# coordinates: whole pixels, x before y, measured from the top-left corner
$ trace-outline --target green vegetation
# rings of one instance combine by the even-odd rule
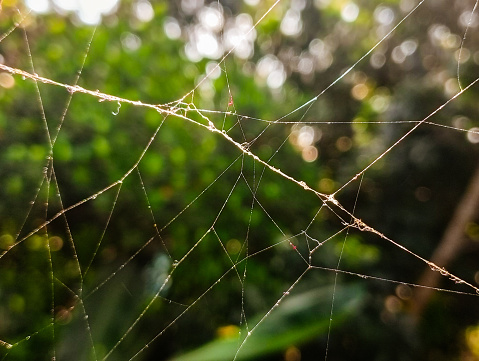
[[[470,87],[443,108],[439,108],[479,76],[478,21],[471,2],[424,1],[415,11],[413,1],[293,1],[228,2],[123,0],[95,26],[86,24],[77,13],[54,8],[42,15],[16,0],[3,0],[0,19],[0,145],[0,360],[138,360],[239,360],[317,360],[364,360],[478,360],[479,307],[474,288],[479,284],[477,199],[467,208],[460,197],[474,184],[478,155],[478,86]],[[437,264],[473,286],[456,284],[445,276],[430,286],[469,294],[433,290],[431,299],[418,292],[428,265],[416,256],[429,260],[454,225],[462,229],[446,263]],[[425,118],[426,120],[389,152],[379,156]],[[335,196],[341,207],[324,197],[339,190]],[[453,218],[457,209],[472,209],[458,218]],[[11,74],[5,66],[33,75]],[[52,86],[35,75],[61,83]],[[391,243],[389,239],[410,250],[411,254]],[[382,38],[401,21],[388,38]],[[240,43],[239,32],[248,33]]]

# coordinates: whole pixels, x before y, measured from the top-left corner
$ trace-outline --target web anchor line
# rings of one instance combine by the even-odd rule
[[[406,137],[431,117],[437,113],[456,98],[474,85],[479,81],[478,77],[419,122],[371,163],[332,194],[325,194],[315,190],[309,186],[303,181],[298,180],[266,162],[250,151],[249,147],[242,143],[236,141],[224,131],[220,130],[205,116],[193,105],[192,111],[196,111],[200,116],[206,120],[207,125],[201,123],[189,118],[185,115],[179,113],[176,106],[171,107],[146,103],[138,100],[132,100],[100,92],[99,90],[92,91],[77,85],[73,86],[65,84],[34,74],[29,73],[23,70],[0,64],[0,68],[8,72],[36,81],[65,88],[71,93],[77,92],[87,94],[105,101],[117,102],[118,104],[125,103],[137,106],[150,108],[162,114],[175,116],[200,126],[212,132],[220,135],[235,146],[241,151],[272,171],[302,187],[304,189],[313,193],[329,208],[333,206],[337,207],[350,216],[353,221],[352,226],[362,231],[366,231],[374,233],[424,262],[433,269],[450,278],[456,283],[461,283],[469,286],[479,293],[479,288],[463,280],[413,252],[405,247],[394,241],[372,227],[366,224],[344,208],[335,197],[336,194],[357,178],[364,173],[374,164],[383,157],[395,147]],[[136,167],[134,167],[120,180],[115,182],[89,197],[57,213],[51,218],[33,230],[20,240],[14,244],[8,249],[0,254],[0,259],[12,248],[22,241],[36,233],[55,219],[72,209],[90,200],[94,199],[99,195],[109,189],[121,183],[122,181]]]
[[[442,109],[449,103],[477,82],[479,78],[475,80],[438,108],[421,121],[417,121],[415,126],[365,168],[335,192],[331,194],[326,194],[315,190],[302,180],[298,180],[260,158],[250,150],[250,142],[239,142],[232,138],[226,131],[218,129],[212,121],[202,114],[203,110],[197,109],[193,103],[187,104],[180,101],[170,105],[148,104],[138,100],[131,100],[100,92],[99,90],[92,91],[76,85],[63,84],[41,76],[35,73],[29,73],[19,69],[12,68],[0,63],[0,68],[13,74],[19,75],[37,82],[63,87],[72,95],[77,92],[87,94],[97,98],[102,101],[116,102],[118,106],[113,115],[117,115],[123,102],[134,106],[150,108],[164,115],[171,115],[205,128],[210,132],[219,134],[227,141],[240,150],[242,154],[250,157],[271,171],[296,184],[305,190],[314,193],[326,207],[330,209],[337,208],[351,216],[351,222],[343,226],[355,228],[362,232],[367,232],[375,234],[414,256],[429,266],[433,271],[438,272],[458,284],[463,284],[474,289],[479,295],[479,288],[452,274],[444,268],[440,267],[415,253],[384,235],[355,216],[341,205],[335,197],[337,193],[361,175],[418,127],[431,117]],[[115,182],[81,201],[66,208],[62,207],[62,211],[56,214],[4,252],[0,254],[0,259],[14,246],[44,228],[55,219],[82,204],[94,199],[99,195],[116,186],[121,187],[122,180],[137,167],[137,163],[121,180]],[[312,266],[311,261],[306,271],[288,290],[254,327],[250,329],[237,351],[235,358],[251,334],[256,328],[279,304],[289,292],[295,286],[308,270],[319,267]],[[114,351],[140,319],[148,310],[150,306],[149,304],[114,347],[109,350],[105,359]],[[206,125],[187,116],[188,111],[196,112],[205,120]],[[189,255],[196,246],[193,246],[176,265],[175,269]],[[186,309],[167,328],[185,313],[204,295],[202,295]],[[11,349],[12,345],[0,339],[0,346]],[[213,226],[205,233],[214,232],[220,242],[220,238]],[[232,262],[234,271],[238,272],[236,268],[237,264]],[[162,334],[164,330],[155,337],[155,339]],[[169,277],[163,285],[160,291],[168,281]],[[342,271],[335,269],[336,273]],[[153,339],[145,347],[152,343]]]

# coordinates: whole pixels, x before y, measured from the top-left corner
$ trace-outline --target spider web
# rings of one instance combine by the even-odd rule
[[[40,154],[28,170],[37,179],[18,200],[8,200],[7,206],[29,200],[12,227],[4,224],[0,265],[12,290],[6,326],[0,342],[5,360],[21,358],[24,351],[45,344],[50,359],[138,359],[149,357],[151,350],[165,349],[171,359],[245,359],[283,350],[285,344],[294,345],[320,338],[316,351],[332,359],[330,346],[335,341],[335,323],[364,307],[367,284],[399,290],[426,289],[459,297],[477,296],[479,288],[470,280],[474,275],[457,276],[398,237],[386,234],[381,223],[373,224],[361,219],[362,194],[369,172],[379,172],[382,163],[425,126],[478,137],[477,128],[435,122],[436,117],[472,92],[479,79],[463,80],[461,64],[477,3],[472,3],[457,55],[456,67],[457,89],[418,120],[371,121],[363,119],[333,121],[311,120],[312,114],[320,111],[322,99],[337,86],[353,82],[358,67],[370,58],[428,2],[424,0],[412,6],[363,53],[329,81],[317,95],[294,106],[287,103],[268,119],[242,110],[248,107],[240,102],[242,87],[235,82],[234,46],[209,67],[199,81],[175,101],[157,105],[147,93],[142,100],[131,99],[127,90],[105,91],[81,83],[101,25],[88,31],[77,68],[63,80],[37,73],[37,60],[45,70],[43,57],[30,49],[37,39],[27,31],[32,15],[25,10],[3,11],[18,20],[0,39],[7,50],[22,41],[26,63],[9,67],[8,56],[0,68],[8,81],[23,82],[21,89],[6,87],[20,103],[36,106],[36,122],[41,124],[45,153],[32,146],[28,151]],[[321,174],[314,180],[299,165],[310,166],[307,150],[314,152],[314,141],[301,148],[301,139],[360,125],[373,126],[390,131],[377,146],[369,148],[335,183]],[[116,140],[119,145],[111,159],[119,165],[106,175],[107,164],[91,164],[91,174],[76,173],[79,179],[100,178],[96,183],[86,181],[80,190],[72,191],[73,182],[65,168],[76,166],[63,160],[62,137],[84,137],[75,127],[82,127],[87,135],[73,152],[106,151],[103,139]],[[419,273],[425,266],[449,281],[442,287],[418,283],[412,276],[394,280],[379,270],[381,262],[363,260],[363,267],[354,267],[354,259],[375,259],[377,249],[407,257]],[[201,328],[218,331],[218,340],[195,353],[174,357],[183,344],[202,344],[213,337],[188,333]],[[202,95],[218,72],[226,90],[217,106],[211,106]],[[264,8],[244,36],[260,30],[261,25],[285,4],[279,0]],[[22,297],[16,285],[31,277],[39,286]],[[85,109],[97,109],[87,123],[74,123],[71,117]],[[46,293],[49,304],[29,304],[34,292]],[[122,149],[122,132],[129,134],[136,146],[132,149]],[[285,319],[313,316],[314,323],[284,323]],[[285,352],[285,359],[294,360],[299,350],[290,346]],[[22,302],[28,304],[28,312],[13,314]],[[292,327],[290,333],[278,334],[277,325]],[[296,151],[297,164],[285,162]],[[165,158],[171,163],[170,168],[158,166]],[[350,256],[353,245],[361,255]],[[278,346],[273,346],[281,337],[288,339]],[[310,303],[309,314],[300,308]],[[279,93],[273,89],[272,105]],[[187,164],[192,168],[172,171]]]

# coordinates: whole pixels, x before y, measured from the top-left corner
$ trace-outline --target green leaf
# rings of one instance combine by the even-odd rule
[[[216,339],[190,352],[174,357],[169,361],[195,361],[206,360],[213,361],[232,360],[238,351],[236,360],[251,360],[265,355],[283,351],[292,345],[300,345],[327,333],[329,328],[331,303],[333,290],[330,286],[309,290],[299,294],[286,296],[277,308],[276,307],[263,322],[257,325],[263,315],[258,315],[255,322],[249,322],[250,328],[255,328],[239,351],[238,350],[247,332],[244,328],[240,331],[242,338],[235,337]],[[366,293],[364,287],[358,284],[337,286],[334,295],[334,318],[333,327],[337,327],[353,313],[358,311],[364,301]]]

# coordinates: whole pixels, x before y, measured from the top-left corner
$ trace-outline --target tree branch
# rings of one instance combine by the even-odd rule
[[[445,267],[455,259],[467,243],[467,239],[464,234],[467,224],[472,221],[479,214],[479,165],[478,165],[462,198],[457,206],[453,216],[447,227],[443,236],[438,246],[431,257],[430,261],[440,267]],[[429,301],[433,293],[433,289],[429,288],[417,288],[412,299],[412,313],[415,319],[418,320]],[[431,287],[437,287],[442,277],[440,273],[427,268],[423,273],[419,279],[418,284]]]

